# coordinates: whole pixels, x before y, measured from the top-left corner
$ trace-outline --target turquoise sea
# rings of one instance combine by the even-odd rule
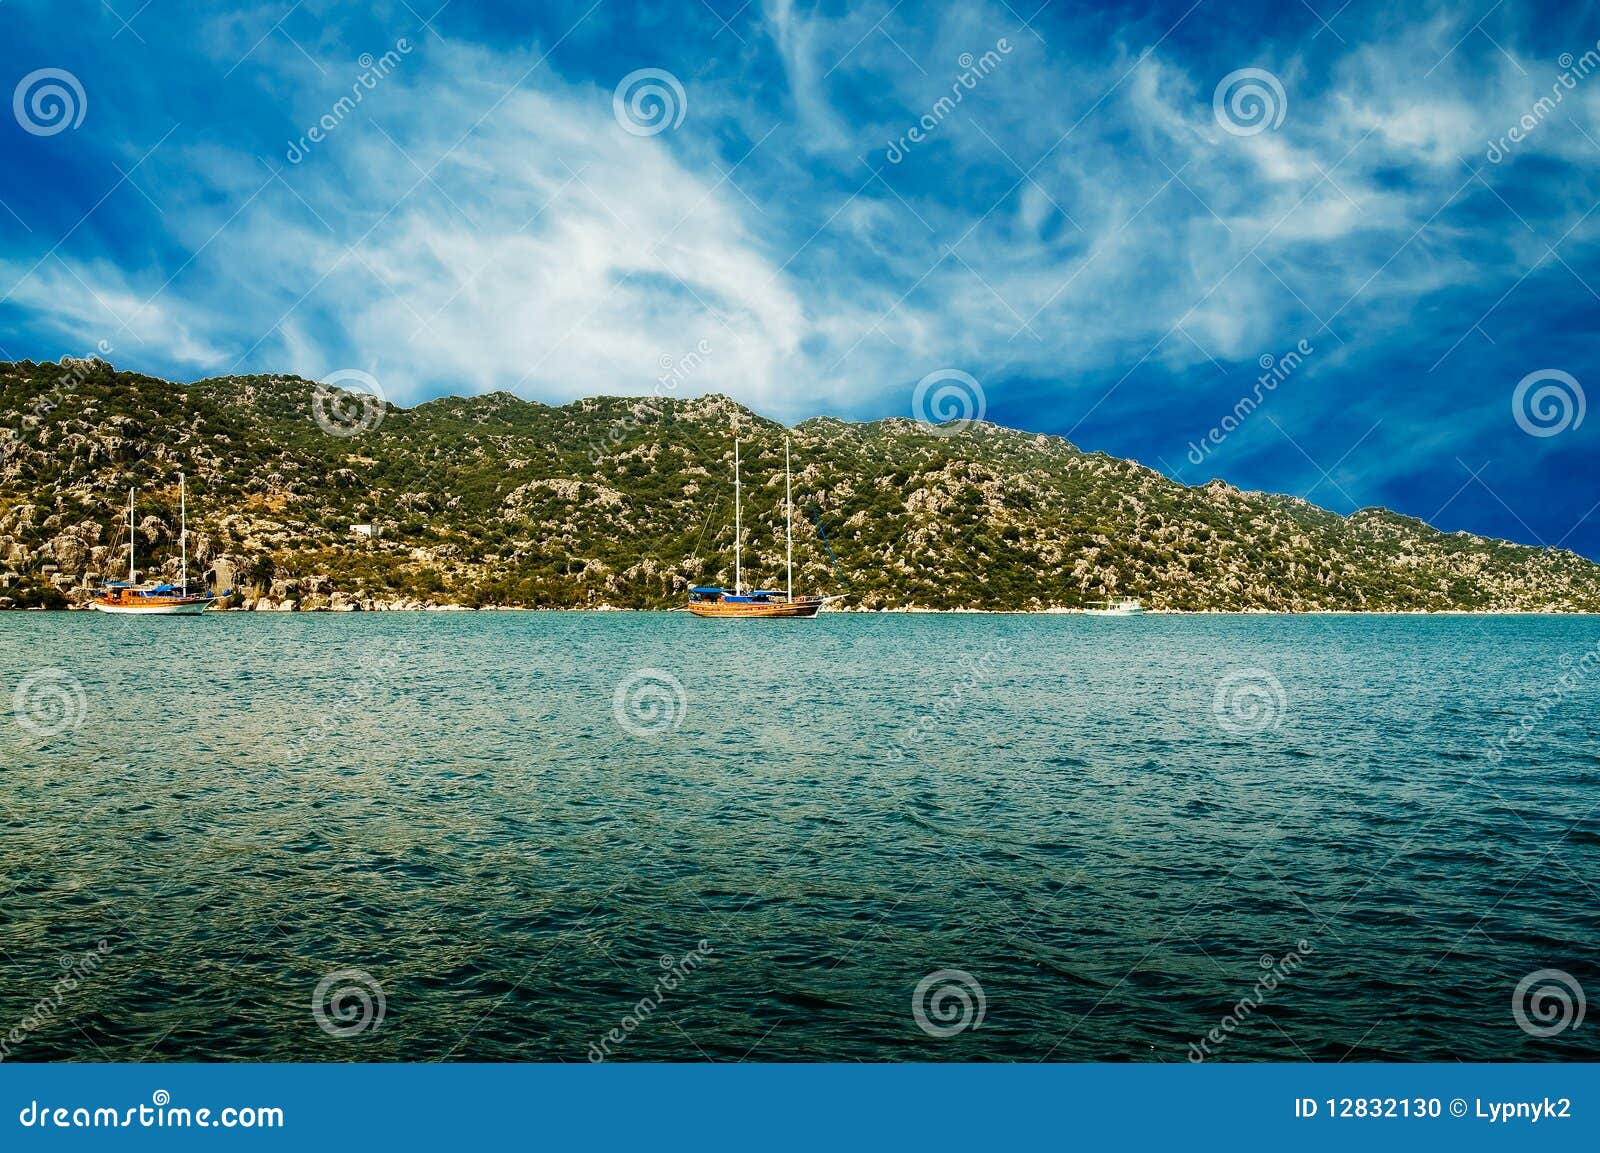
[[[1600,1020],[1577,1021],[1600,986],[1600,619],[1584,617],[1256,616],[932,616],[826,614],[811,622],[705,622],[682,613],[216,614],[190,620],[0,613],[0,1058],[12,1060],[1193,1060],[1560,1060],[1600,1058]]]

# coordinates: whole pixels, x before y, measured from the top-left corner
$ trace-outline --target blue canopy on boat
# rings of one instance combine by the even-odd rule
[[[724,590],[719,587],[691,587],[689,591],[694,594],[703,595],[720,595]]]
[[[160,584],[147,591],[156,594],[166,594],[178,591],[177,587],[170,584]]]

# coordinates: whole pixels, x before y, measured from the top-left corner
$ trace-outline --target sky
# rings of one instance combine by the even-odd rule
[[[1343,513],[1380,504],[1439,526],[1600,555],[1600,417],[1586,414],[1600,359],[1600,14],[1595,3],[1184,0],[1138,5],[761,0],[477,2],[446,0],[179,5],[162,0],[0,0],[7,116],[0,112],[0,360],[102,355],[119,367],[185,381],[246,372],[364,380],[395,404],[502,390],[552,404],[596,394],[729,395],[776,420],[979,417],[1140,461],[1180,481],[1290,493]]]

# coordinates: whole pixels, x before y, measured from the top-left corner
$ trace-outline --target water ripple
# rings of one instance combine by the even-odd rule
[[[830,616],[743,629],[672,614],[499,614],[218,617],[134,623],[75,615],[0,615],[4,696],[30,669],[70,669],[90,705],[82,726],[46,738],[0,723],[1,1033],[17,1024],[14,1059],[585,1060],[611,1034],[610,1060],[1184,1060],[1272,972],[1289,969],[1213,1047],[1219,1060],[1544,1060],[1600,1057],[1592,1027],[1534,1039],[1514,1023],[1510,992],[1527,972],[1558,967],[1600,991],[1594,885],[1600,870],[1596,684],[1548,702],[1553,675],[1600,642],[1600,622],[1585,618],[1148,618]],[[982,987],[982,1026],[939,1038],[918,1027],[911,1006],[919,982],[940,970],[966,973]],[[382,989],[383,1022],[353,1038],[329,1035],[310,1010],[320,980],[357,969]],[[617,723],[613,690],[640,668],[669,673],[685,690],[679,723],[641,734]],[[1226,677],[1266,672],[1283,688],[1282,708],[1219,717],[1215,695]],[[56,998],[61,975],[105,941],[103,960]]]

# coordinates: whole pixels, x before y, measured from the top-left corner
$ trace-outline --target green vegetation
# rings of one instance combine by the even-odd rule
[[[178,472],[189,475],[192,568],[246,593],[318,607],[335,599],[551,607],[678,605],[690,583],[732,584],[732,432],[744,439],[746,580],[778,586],[783,578],[783,428],[717,396],[689,400],[596,398],[554,408],[499,394],[384,410],[378,427],[350,438],[329,435],[313,420],[313,383],[296,378],[251,375],[176,385],[95,362],[0,364],[0,604],[58,604],[85,599],[85,582],[123,573],[122,507],[129,486],[139,487],[139,558],[175,575]],[[1080,451],[1064,440],[982,425],[954,433],[896,419],[854,425],[823,417],[794,428],[797,584],[807,591],[850,592],[853,607],[1037,609],[1134,594],[1156,609],[1600,610],[1600,567],[1572,554],[1441,532],[1381,509],[1343,517],[1292,498],[1241,492],[1217,482],[1189,489],[1135,463]],[[841,581],[815,528],[819,517],[844,572]],[[374,540],[351,535],[352,524],[377,525]]]

